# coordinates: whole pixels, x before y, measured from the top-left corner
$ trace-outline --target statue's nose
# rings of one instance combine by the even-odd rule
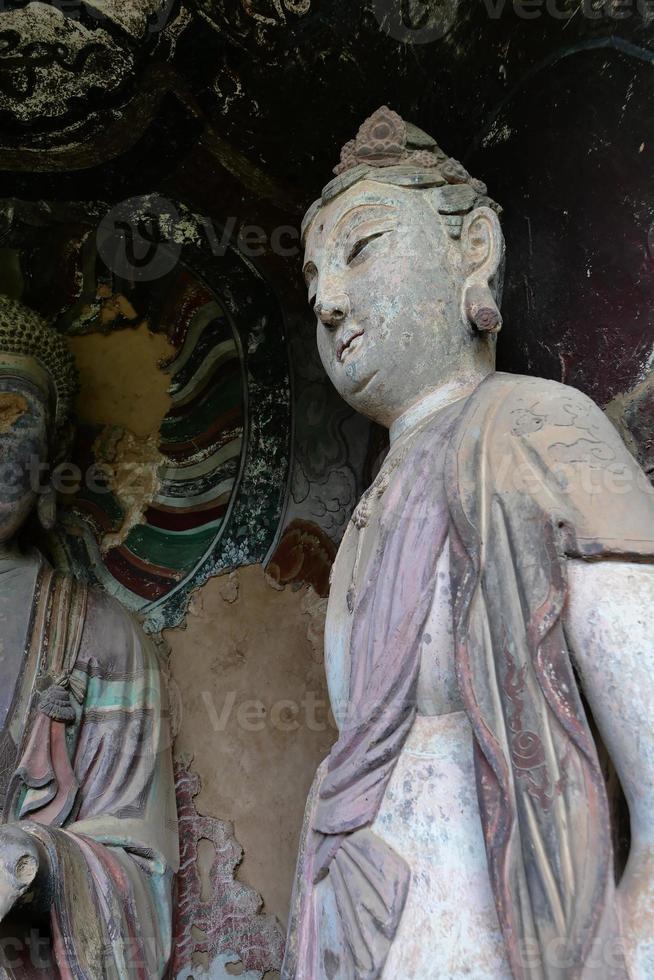
[[[328,327],[336,327],[346,319],[350,312],[350,304],[346,294],[340,294],[330,297],[321,299],[315,305],[315,310],[316,314],[322,323]]]

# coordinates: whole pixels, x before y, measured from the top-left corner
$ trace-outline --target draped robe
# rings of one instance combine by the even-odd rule
[[[366,570],[361,595],[353,609],[351,702],[336,745],[318,773],[309,801],[301,842],[283,980],[377,980],[397,931],[413,871],[370,829],[415,715],[419,643],[434,587],[434,562],[442,532],[439,494],[434,492],[434,473],[443,478],[447,494],[457,679],[473,733],[477,792],[492,888],[512,972],[516,980],[573,980],[584,977],[589,954],[599,944],[613,956],[602,978],[627,976],[617,942],[611,831],[604,778],[577,682],[562,619],[567,592],[566,560],[654,561],[654,492],[614,429],[594,403],[574,389],[539,379],[494,373],[466,401],[444,447],[437,417],[418,434],[408,454],[390,475],[382,503],[380,539]],[[333,919],[329,948],[320,921],[326,904]],[[333,935],[340,935],[340,951],[334,956]],[[371,621],[371,610],[386,612]]]
[[[152,980],[166,976],[171,953],[172,888],[179,856],[167,702],[156,653],[140,628],[115,600],[54,571],[36,555],[35,587],[25,652],[18,673],[2,679],[13,689],[1,737],[3,823],[16,823],[37,839],[47,856],[53,885],[49,922],[44,929],[27,904],[8,917],[2,928],[0,975],[28,980]]]

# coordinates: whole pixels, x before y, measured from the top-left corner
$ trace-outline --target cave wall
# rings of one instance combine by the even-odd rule
[[[18,4],[0,12],[5,47],[0,52],[0,287],[51,317],[70,338],[82,374],[76,459],[82,482],[62,495],[62,528],[48,545],[57,561],[109,589],[142,618],[156,638],[170,677],[186,870],[180,882],[176,976],[261,976],[278,967],[303,804],[313,773],[335,736],[326,708],[321,634],[331,563],[353,506],[369,480],[384,439],[337,399],[319,364],[302,285],[299,222],[364,117],[384,103],[435,136],[503,204],[508,253],[499,367],[564,381],[584,389],[604,407],[647,470],[654,474],[654,12],[644,0],[605,3],[363,0],[158,0],[97,3]]]

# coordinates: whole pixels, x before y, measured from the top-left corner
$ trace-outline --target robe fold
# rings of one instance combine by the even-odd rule
[[[47,942],[34,931],[28,906],[18,910],[3,926],[3,967],[8,977],[73,980],[150,980],[166,977],[171,954],[172,893],[179,857],[167,700],[156,653],[136,622],[112,599],[53,571],[43,562],[39,572],[24,666],[3,733],[5,765],[13,744],[16,760],[5,793],[3,823],[16,823],[40,841],[52,872],[53,890]]]
[[[369,830],[416,712],[417,653],[429,598],[425,593],[443,537],[440,484],[443,479],[447,501],[457,679],[473,732],[477,791],[491,883],[511,969],[516,980],[574,980],[585,977],[591,957],[602,956],[601,980],[626,977],[615,914],[613,858],[606,788],[562,623],[568,559],[654,562],[654,491],[601,409],[577,390],[544,380],[495,373],[462,404],[444,442],[444,409],[414,435],[409,451],[389,475],[381,506],[379,542],[365,570],[363,595],[353,610],[351,698],[379,688],[377,674],[385,673],[383,687],[395,701],[374,707],[368,694],[347,709],[359,727],[346,723],[329,758],[319,772],[308,803],[293,900],[283,980],[378,980],[400,921],[411,870],[388,860],[388,845]],[[390,869],[384,888],[376,879],[374,869]],[[340,936],[341,962],[334,964],[334,935]],[[375,658],[360,638],[374,636]],[[337,808],[327,805],[337,786],[340,797]],[[337,899],[345,881],[348,900]],[[336,900],[326,899],[325,880]]]

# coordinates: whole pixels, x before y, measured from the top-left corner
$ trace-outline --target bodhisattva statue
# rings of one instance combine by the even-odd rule
[[[39,492],[39,477],[65,453],[76,381],[74,363],[62,337],[37,315],[16,302],[0,298],[0,806],[0,976],[46,980],[116,980],[164,977],[170,960],[172,883],[178,860],[176,812],[164,689],[155,653],[137,625],[117,602],[52,569],[39,553],[19,547],[18,534],[35,505],[44,526],[51,527],[56,514],[52,487]]]
[[[482,184],[442,152],[432,139],[384,107],[364,124],[304,222],[305,272],[323,364],[336,389],[351,406],[390,430],[390,450],[374,482],[357,507],[337,555],[326,624],[326,669],[340,737],[318,774],[307,806],[283,977],[287,980],[447,980],[544,980],[654,977],[654,556],[654,493],[600,408],[578,391],[551,381],[494,372],[504,251],[498,211]],[[631,851],[623,874],[615,872],[608,794],[598,752],[601,742],[608,752],[629,804]]]

